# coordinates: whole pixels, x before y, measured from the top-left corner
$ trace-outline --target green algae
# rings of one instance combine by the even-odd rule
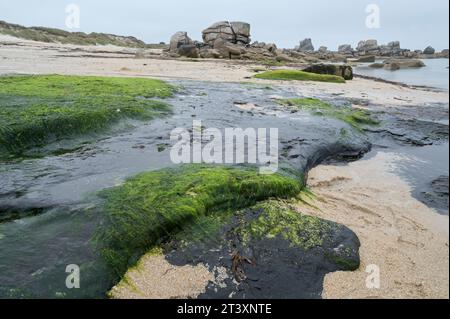
[[[219,215],[199,222],[203,217],[211,215],[215,212],[229,212],[241,208],[250,206],[259,201],[271,198],[289,198],[295,196],[300,192],[302,187],[298,180],[278,174],[270,175],[259,175],[256,168],[236,168],[225,166],[183,165],[182,166],[141,174],[126,181],[123,185],[104,191],[101,196],[106,200],[104,211],[106,219],[105,224],[98,233],[95,241],[100,244],[102,254],[108,264],[119,277],[123,275],[129,266],[134,264],[149,249],[169,240],[176,234],[193,225],[200,227],[199,236],[204,236],[202,232],[209,234],[223,223]],[[210,222],[215,219],[214,223]]]
[[[157,80],[138,78],[117,78],[78,76],[44,75],[42,76],[12,76],[0,77],[0,158],[18,156],[30,148],[43,146],[56,140],[83,134],[101,132],[120,120],[125,118],[141,120],[149,120],[170,113],[170,107],[164,102],[149,99],[170,97],[174,88],[164,82]]]
[[[262,73],[256,74],[254,77],[256,78],[270,80],[275,80],[298,81],[314,81],[321,82],[342,83],[346,82],[343,77],[331,75],[326,75],[311,73],[298,70],[273,70]]]
[[[273,239],[279,236],[289,242],[292,247],[308,250],[323,245],[324,238],[331,232],[331,224],[328,222],[319,218],[302,214],[290,208],[286,205],[275,201],[267,201],[253,206],[252,210],[259,210],[263,211],[260,216],[243,227],[239,230],[244,242],[248,242],[251,240],[259,240],[263,238]]]
[[[362,131],[364,125],[376,125],[380,123],[377,120],[373,119],[369,111],[353,108],[348,106],[336,107],[326,102],[313,98],[295,98],[291,99],[281,99],[277,100],[277,103],[284,106],[291,106],[311,112],[316,115],[321,115],[335,118],[345,122],[357,130]],[[341,130],[340,135],[344,138],[349,132]]]

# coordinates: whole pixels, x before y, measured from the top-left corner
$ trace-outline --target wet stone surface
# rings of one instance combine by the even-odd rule
[[[286,98],[299,97],[296,89],[288,87],[267,87],[256,85],[222,83],[172,82],[183,87],[179,93],[165,101],[173,106],[173,116],[146,122],[129,121],[120,128],[90,141],[80,140],[59,141],[54,155],[41,158],[19,160],[1,163],[0,170],[0,225],[0,297],[37,297],[58,298],[103,297],[112,284],[91,240],[97,226],[102,220],[101,211],[102,203],[95,194],[101,190],[119,184],[125,179],[138,173],[173,166],[170,157],[170,133],[176,127],[191,129],[193,119],[201,120],[204,127],[221,129],[229,127],[254,128],[279,128],[280,166],[306,174],[309,169],[329,159],[356,160],[370,150],[373,142],[387,148],[393,145],[418,145],[448,140],[448,125],[423,124],[407,121],[408,113],[400,120],[407,124],[397,124],[398,115],[376,112],[382,123],[363,134],[354,130],[342,121],[301,111],[288,110],[275,103],[274,98]],[[357,240],[350,230],[340,228],[331,232],[334,239],[320,251],[303,251],[294,249],[280,239],[255,241],[248,244],[249,254],[259,261],[257,268],[244,263],[243,270],[248,279],[239,287],[231,283],[225,288],[211,286],[203,297],[208,298],[228,295],[234,292],[236,297],[261,297],[271,293],[262,288],[272,283],[273,296],[281,296],[283,283],[278,276],[294,282],[301,288],[285,292],[284,296],[319,297],[324,274],[341,268],[324,260],[325,252],[341,242],[349,244],[356,252]],[[77,263],[83,269],[82,290],[68,290],[65,286],[65,266]],[[235,239],[229,238],[222,251],[205,254],[203,258],[215,261],[219,265],[229,263],[226,257],[218,261],[219,256],[229,256],[231,245],[239,246]],[[338,107],[350,103],[344,97],[316,95]],[[248,111],[237,107],[235,102],[259,106]],[[305,260],[304,267],[297,269],[294,264],[300,260]],[[182,255],[173,257],[173,262],[181,262]],[[276,269],[267,282],[262,278]],[[301,284],[297,277],[304,279]],[[15,217],[7,212],[15,212]]]

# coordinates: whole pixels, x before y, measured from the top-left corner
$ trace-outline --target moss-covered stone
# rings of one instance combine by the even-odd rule
[[[296,81],[315,81],[322,82],[343,83],[347,82],[343,78],[339,76],[310,73],[298,70],[273,70],[262,73],[256,74],[254,77],[256,78],[270,80],[275,80]]]
[[[323,220],[315,217],[304,215],[274,201],[268,201],[256,205],[251,209],[264,211],[260,216],[240,229],[244,242],[250,241],[250,239],[257,240],[264,238],[272,239],[278,236],[288,241],[291,246],[307,250],[315,247],[322,246],[324,238],[331,229],[330,224]]]
[[[175,89],[164,82],[157,80],[137,78],[118,78],[52,75],[43,76],[16,76],[0,77],[0,158],[16,155],[20,155],[30,148],[44,145],[56,140],[82,134],[103,131],[119,120],[125,118],[147,120],[170,113],[170,107],[162,102],[149,99],[169,97]]]
[[[324,277],[327,273],[339,270],[349,271],[359,268],[359,241],[355,234],[345,226],[312,216],[305,215],[293,208],[286,200],[271,200],[264,201],[240,210],[231,210],[224,214],[215,212],[199,219],[194,228],[186,228],[171,240],[171,244],[165,247],[165,259],[175,266],[193,265],[207,265],[211,273],[217,278],[206,287],[206,292],[199,297],[202,298],[321,298]],[[221,269],[221,274],[217,273],[217,269]]]
[[[183,165],[178,167],[141,174],[128,180],[121,186],[104,191],[102,195],[106,200],[105,208],[106,224],[99,232],[96,239],[98,243],[102,245],[101,250],[106,260],[118,276],[123,275],[127,269],[131,265],[150,248],[166,241],[190,225],[207,226],[213,230],[220,226],[220,218],[214,217],[217,223],[211,223],[212,219],[206,223],[202,222],[202,218],[214,212],[227,212],[252,205],[259,201],[273,197],[280,198],[287,198],[292,197],[299,193],[302,187],[299,180],[278,174],[270,175],[259,175],[257,169],[251,168],[237,168],[221,166]],[[198,236],[205,236],[199,232]]]
[[[343,121],[355,128],[361,131],[364,125],[376,125],[380,123],[371,116],[370,112],[362,109],[357,109],[347,106],[336,107],[326,102],[313,98],[293,98],[291,99],[282,99],[276,100],[280,105],[294,107],[311,112],[314,114],[332,117]]]

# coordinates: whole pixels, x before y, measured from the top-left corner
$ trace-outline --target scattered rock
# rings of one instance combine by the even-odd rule
[[[303,71],[308,72],[320,74],[324,74],[341,76],[342,77],[346,80],[352,80],[353,78],[353,70],[351,66],[347,65],[324,64],[313,64],[303,69]]]
[[[423,54],[430,55],[436,54],[434,53],[436,52],[434,48],[430,46],[428,46],[428,47],[424,49]]]
[[[181,45],[178,49],[177,53],[181,56],[187,57],[190,58],[198,58],[200,57],[199,50],[194,44],[184,44],[186,45]]]
[[[395,70],[409,68],[418,68],[425,67],[425,65],[421,60],[411,59],[390,59],[383,62],[384,64],[384,68],[390,70]]]
[[[371,39],[370,40],[362,41],[359,42],[357,47],[357,51],[362,52],[368,52],[376,50],[380,49],[379,48],[377,40]]]
[[[353,62],[362,63],[372,63],[376,61],[376,57],[374,55],[370,55],[368,56],[364,56],[360,57]]]
[[[173,52],[179,51],[178,50],[179,48],[184,45],[188,45],[192,43],[192,41],[188,36],[187,32],[181,31],[176,33],[171,37],[170,41],[170,45],[169,50]]]
[[[204,49],[200,50],[200,56],[203,58],[212,58],[217,59],[221,57],[221,56],[220,52],[214,49],[202,48]]]
[[[374,63],[370,65],[369,66],[369,67],[377,69],[380,69],[384,67],[386,65],[383,63]]]
[[[245,53],[245,51],[243,47],[236,44],[235,44],[228,42],[221,38],[217,38],[214,43],[213,48],[218,52],[219,52],[222,57],[232,59],[241,58],[241,55]]]
[[[443,50],[437,55],[441,58],[447,58],[448,60],[449,56],[449,49],[445,49]]]
[[[344,44],[339,46],[338,51],[341,54],[348,55],[352,55],[354,51],[354,50],[350,44]]]
[[[298,48],[298,51],[303,52],[312,52],[314,51],[314,47],[310,38],[308,38],[301,41],[300,40],[300,44]]]
[[[448,213],[449,203],[449,176],[441,176],[431,182],[430,187],[430,191],[422,193],[422,201],[429,206],[435,208],[440,211]]]
[[[318,52],[323,53],[327,53],[328,52],[328,48],[325,46],[321,46],[318,51]]]
[[[202,32],[202,37],[205,43],[212,47],[214,47],[216,40],[221,39],[225,41],[234,44],[248,45],[251,41],[250,36],[250,24],[243,22],[235,22],[221,21],[214,24]]]

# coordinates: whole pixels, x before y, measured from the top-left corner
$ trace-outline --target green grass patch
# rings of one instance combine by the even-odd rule
[[[321,115],[335,118],[345,122],[356,129],[361,131],[363,125],[376,125],[380,123],[371,117],[370,112],[360,109],[356,109],[349,106],[336,107],[326,102],[313,98],[295,98],[291,99],[281,99],[276,101],[281,105],[297,107],[297,108],[311,112],[316,115]],[[346,131],[341,131],[341,137],[347,136],[348,132]]]
[[[190,225],[197,225],[199,238],[218,229],[221,219],[212,215],[213,212],[223,212],[225,217],[227,212],[252,205],[259,201],[271,198],[289,198],[297,195],[302,190],[302,185],[299,179],[278,174],[270,175],[260,175],[256,168],[237,168],[221,166],[189,165],[183,165],[178,167],[141,174],[126,181],[123,185],[104,191],[101,196],[106,200],[104,211],[106,216],[105,225],[100,230],[96,237],[96,242],[101,245],[100,249],[107,263],[119,277],[143,255],[151,248],[169,240],[175,235]],[[198,222],[206,216],[213,216],[205,223]]]
[[[153,100],[150,98],[163,98],[171,96],[174,88],[162,81],[142,78],[118,78],[75,76],[46,75],[42,76],[14,76],[0,77],[0,157],[18,156],[30,148],[43,146],[53,141],[77,135],[103,131],[121,119],[127,118],[143,120],[147,120],[170,113],[170,107],[165,103]]]
[[[343,77],[331,75],[326,75],[311,73],[306,72],[297,70],[273,70],[262,73],[256,74],[254,77],[256,78],[270,80],[275,80],[298,81],[315,81],[321,82],[344,83],[346,82]]]

